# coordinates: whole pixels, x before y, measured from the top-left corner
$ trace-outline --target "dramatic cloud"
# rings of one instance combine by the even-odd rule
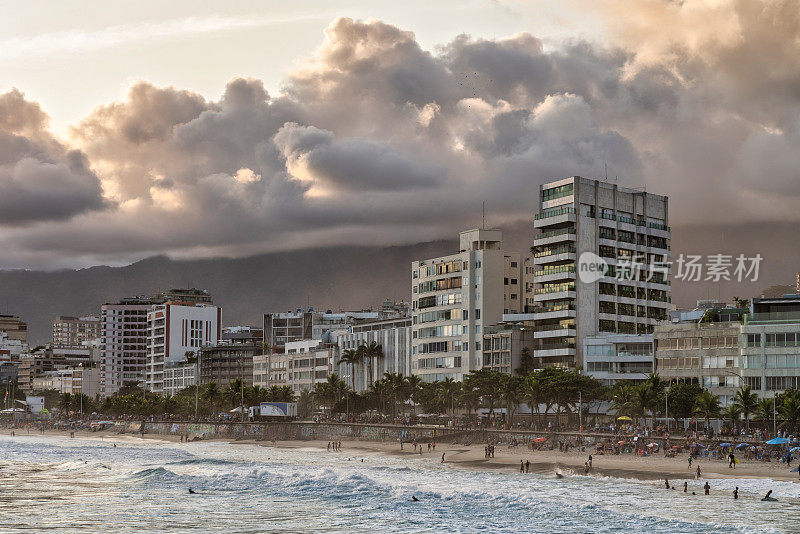
[[[13,90],[0,96],[0,227],[24,225],[44,221],[62,221],[81,213],[106,207],[99,180],[90,169],[85,156],[79,151],[66,149],[47,132],[47,117],[37,104],[26,101],[19,91]]]
[[[611,40],[602,45],[576,41],[548,47],[529,33],[491,41],[462,35],[432,51],[422,49],[412,33],[379,21],[334,20],[326,31],[325,40],[315,55],[290,74],[280,94],[268,95],[259,79],[231,79],[218,102],[187,90],[136,82],[125,99],[98,107],[71,130],[72,153],[47,133],[44,113],[12,91],[0,103],[17,111],[0,114],[0,205],[0,243],[13,261],[47,265],[55,256],[79,262],[124,261],[163,251],[178,256],[233,255],[337,243],[363,244],[413,241],[453,236],[457,230],[477,224],[483,200],[493,225],[531,217],[539,183],[575,174],[601,179],[605,166],[618,183],[670,195],[672,223],[798,221],[800,122],[800,14],[791,1],[609,0],[584,4],[605,21]],[[18,225],[57,218],[60,224]]]

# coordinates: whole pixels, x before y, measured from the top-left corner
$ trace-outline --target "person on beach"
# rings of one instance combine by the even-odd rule
[[[329,453],[331,448],[331,444],[330,440],[327,444],[327,450]]]
[[[523,460],[520,460],[520,472],[523,473],[525,472],[524,464]]]
[[[441,463],[445,463],[445,453],[443,453],[442,456]]]
[[[584,474],[587,475],[588,475],[589,471],[589,468],[588,461],[584,463]]]
[[[698,464],[696,471],[696,479],[698,479],[698,481],[701,477],[701,470],[699,465]]]
[[[590,469],[591,469],[593,460],[591,453],[588,457],[588,464]]]
[[[738,493],[739,489],[737,486],[733,492],[733,496],[734,500],[737,500],[738,498]]]
[[[688,489],[688,482],[686,481],[684,482],[683,491],[685,493],[687,493]]]
[[[688,459],[688,468],[691,469],[692,465],[692,459],[691,453]]]
[[[731,451],[728,456],[729,462],[729,468],[734,468],[735,470],[735,456],[733,452],[734,451]]]
[[[528,460],[526,460],[525,465],[525,472],[528,473],[529,473],[530,465],[530,461]]]
[[[707,481],[704,486],[704,491],[705,495],[709,495],[710,493],[710,486],[708,482],[709,481]]]

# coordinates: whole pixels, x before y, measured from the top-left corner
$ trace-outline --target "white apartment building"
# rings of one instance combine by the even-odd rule
[[[101,306],[101,369],[100,392],[103,397],[115,394],[123,385],[141,385],[145,377],[147,342],[147,313],[154,302],[147,298],[127,298],[115,303],[108,303]]]
[[[98,368],[69,367],[47,371],[37,377],[33,378],[32,385],[32,391],[55,390],[61,393],[76,394],[83,394],[89,397],[94,398],[99,392],[100,374]]]
[[[574,176],[542,185],[539,192],[539,213],[535,214],[534,226],[539,232],[534,239],[534,256],[535,274],[534,309],[536,346],[533,354],[537,367],[551,366],[572,367],[584,365],[584,338],[604,334],[650,334],[657,323],[667,317],[671,293],[668,277],[670,231],[668,224],[668,199],[662,196],[620,187],[614,184]],[[601,265],[600,271],[592,272],[587,266]],[[580,276],[579,268],[583,265],[586,276]]]
[[[286,381],[284,385],[288,385],[297,393],[303,390],[311,390],[317,382],[324,382],[333,371],[336,349],[335,345],[317,340],[303,340],[294,342],[288,342],[285,346],[285,354],[287,362]]]
[[[177,364],[186,360],[187,354],[196,353],[204,346],[217,344],[221,336],[221,308],[210,304],[178,301],[171,301],[152,306],[147,312],[147,328],[146,377],[148,390],[158,393],[164,393],[164,370],[166,365]]]
[[[412,374],[411,363],[411,331],[412,321],[411,317],[407,317],[354,325],[348,331],[343,331],[336,336],[337,350],[337,366],[333,371],[339,375],[350,387],[354,387],[356,392],[364,392],[372,381],[382,378],[385,372],[398,373],[408,377]],[[371,368],[365,360],[358,365],[338,363],[344,350],[355,349],[364,344],[368,344],[374,342],[382,346],[383,356],[374,361],[371,367],[372,377],[368,377]]]
[[[28,352],[28,347],[27,343],[17,339],[9,339],[8,334],[4,331],[0,331],[0,361],[5,361],[9,362],[14,361],[18,361],[21,355]]]
[[[599,380],[606,385],[611,385],[620,381],[642,381],[647,379],[648,375],[655,372],[655,365],[652,334],[605,334],[597,336],[589,336],[584,338],[583,345],[584,368],[583,373]]]
[[[182,390],[196,384],[197,363],[180,363],[178,364],[164,366],[163,377],[163,392],[165,396],[173,396]]]
[[[96,339],[100,338],[102,330],[100,317],[96,316],[85,316],[81,317],[63,316],[59,316],[52,322],[52,342],[54,345],[71,346],[79,346]]]
[[[800,294],[792,294],[774,298],[753,298],[751,306],[752,312],[741,326],[742,375],[746,384],[762,397],[771,398],[789,388],[800,389]]]
[[[460,252],[448,256],[412,262],[412,372],[428,382],[450,378],[460,380],[471,371],[483,368],[483,325],[499,324],[504,313],[519,313],[524,311],[525,287],[525,268],[521,254],[503,252],[501,231],[494,229],[474,229],[460,233]]]

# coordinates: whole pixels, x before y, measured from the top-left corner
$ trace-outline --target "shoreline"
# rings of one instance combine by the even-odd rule
[[[584,463],[592,453],[593,463],[589,476],[646,481],[669,480],[694,480],[695,469],[699,465],[704,479],[717,478],[758,479],[800,483],[799,473],[792,473],[783,463],[775,462],[742,461],[733,469],[728,467],[728,461],[701,459],[693,461],[692,468],[688,468],[688,455],[672,458],[655,455],[644,457],[631,454],[613,455],[595,453],[593,449],[584,452],[573,450],[566,453],[557,451],[535,451],[522,447],[496,446],[494,458],[484,458],[484,445],[468,445],[437,443],[435,451],[428,452],[426,443],[421,456],[411,443],[405,443],[402,451],[398,442],[342,441],[342,450],[338,454],[357,452],[363,455],[438,460],[445,454],[445,463],[459,469],[474,471],[490,471],[520,474],[520,461],[530,461],[530,473],[552,475],[559,471],[569,475],[584,475]],[[179,435],[165,434],[121,434],[114,432],[75,431],[75,438],[133,443],[146,440],[153,442],[182,443]],[[276,442],[250,439],[209,438],[200,441],[227,443],[233,445],[252,445],[282,449],[305,448],[327,452],[327,440],[289,440]],[[18,439],[30,436],[69,438],[69,431],[48,431],[43,432],[17,432]]]

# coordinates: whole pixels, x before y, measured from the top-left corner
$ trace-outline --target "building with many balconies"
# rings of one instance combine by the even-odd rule
[[[535,334],[534,362],[537,367],[553,366],[570,367],[583,366],[584,337],[606,334],[651,334],[656,323],[667,317],[671,294],[668,275],[670,231],[668,225],[668,201],[666,197],[576,176],[542,185],[539,192],[539,212],[535,215],[534,226],[539,232],[534,239],[534,308]]]
[[[525,310],[526,264],[521,254],[502,251],[502,231],[494,229],[474,229],[460,233],[460,251],[448,256],[412,262],[412,373],[429,382],[449,378],[460,380],[469,372],[483,368],[483,326],[500,323],[504,313],[519,313]]]

